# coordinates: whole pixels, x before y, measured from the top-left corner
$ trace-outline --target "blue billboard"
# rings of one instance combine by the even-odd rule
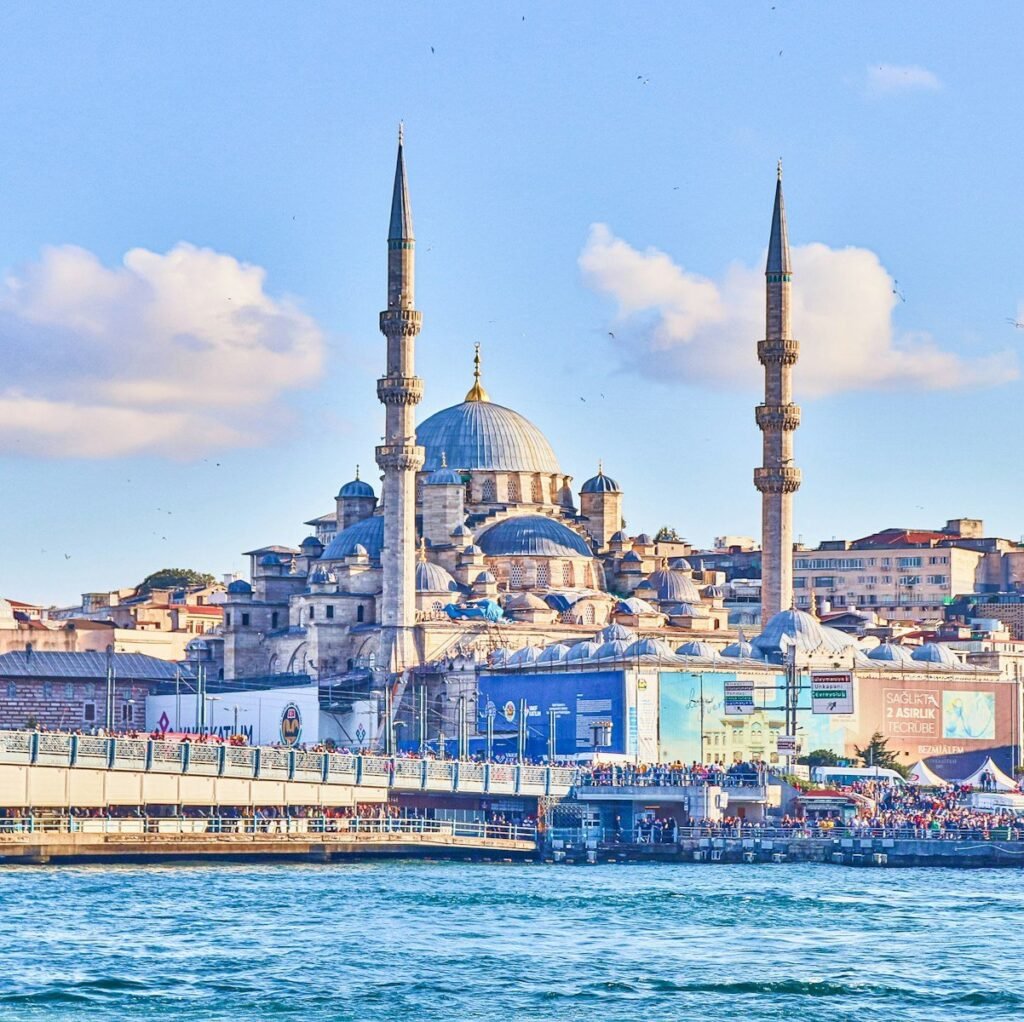
[[[481,735],[486,731],[488,711],[494,713],[494,753],[516,754],[522,704],[526,700],[526,756],[539,759],[548,755],[550,712],[555,710],[555,757],[564,758],[594,751],[592,725],[600,721],[611,721],[611,745],[601,747],[603,752],[623,754],[630,753],[626,724],[625,674],[621,671],[577,672],[553,675],[518,674],[482,675],[479,681],[479,718],[476,729]]]

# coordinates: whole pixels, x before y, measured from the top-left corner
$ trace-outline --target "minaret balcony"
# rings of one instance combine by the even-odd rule
[[[797,362],[799,355],[799,341],[788,339],[770,339],[759,341],[757,348],[759,361],[764,365],[779,365],[792,366]]]
[[[762,404],[757,406],[755,410],[755,416],[758,427],[764,432],[772,432],[793,431],[800,425],[801,411],[798,405],[790,403],[782,405],[774,405]]]
[[[754,469],[754,485],[761,493],[793,493],[799,489],[802,479],[801,471],[795,467],[782,466],[778,467],[758,467]]]
[[[414,405],[420,403],[422,399],[424,386],[423,379],[416,377],[386,376],[377,380],[377,395],[380,402],[386,405]]]
[[[418,471],[422,468],[425,461],[425,449],[412,443],[407,444],[398,443],[381,445],[375,448],[376,463],[383,470]]]
[[[415,309],[395,308],[380,312],[380,331],[386,336],[414,337],[420,332],[422,324],[422,313]]]

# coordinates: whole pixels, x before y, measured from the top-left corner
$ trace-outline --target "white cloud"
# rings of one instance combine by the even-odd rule
[[[925,68],[915,65],[899,65],[883,64],[870,66],[866,71],[867,89],[869,94],[876,95],[910,91],[936,91],[942,87],[942,83],[935,73]]]
[[[40,258],[0,284],[0,342],[8,354],[0,384],[0,450],[46,456],[112,457],[135,454],[154,454],[186,458],[217,449],[260,442],[280,416],[283,392],[312,383],[320,373],[324,344],[317,324],[287,299],[273,299],[264,292],[265,271],[224,254],[181,243],[165,254],[133,248],[117,268],[104,267],[92,252],[72,246],[47,248]]]
[[[618,307],[613,332],[626,364],[646,377],[727,388],[758,386],[762,372],[756,358],[756,341],[764,336],[764,276],[761,268],[732,265],[717,282],[688,272],[657,249],[638,250],[613,235],[605,224],[594,224],[579,260],[587,285],[614,299]],[[948,389],[990,385],[1018,378],[1017,360],[1011,351],[970,359],[942,349],[924,332],[897,332],[891,319],[895,305],[894,282],[873,252],[861,248],[831,249],[821,243],[792,248],[794,279],[792,312],[794,337],[803,342],[795,382],[801,396],[816,396],[844,391],[895,388]]]

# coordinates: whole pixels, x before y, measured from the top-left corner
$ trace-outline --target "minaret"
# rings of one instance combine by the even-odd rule
[[[405,171],[403,130],[400,126],[388,241],[387,309],[380,314],[380,329],[387,341],[386,375],[378,380],[377,393],[386,410],[385,442],[376,448],[376,462],[383,471],[384,538],[382,551],[383,587],[380,618],[382,661],[393,674],[414,665],[416,656],[413,629],[415,622],[415,477],[424,464],[425,451],[415,443],[415,407],[422,399],[423,383],[414,373],[414,341],[421,328],[422,314],[414,308],[414,239],[411,208]]]
[[[781,159],[778,165],[776,189],[766,268],[766,336],[758,345],[758,357],[765,370],[765,401],[756,408],[756,421],[763,434],[763,465],[754,471],[754,484],[762,495],[762,624],[778,612],[791,606],[793,597],[792,576],[793,548],[792,499],[801,482],[801,473],[793,464],[793,433],[800,423],[800,408],[792,402],[792,367],[799,357],[799,342],[790,337],[791,266],[782,188]]]

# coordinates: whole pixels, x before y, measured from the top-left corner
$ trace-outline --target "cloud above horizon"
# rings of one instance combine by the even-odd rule
[[[936,91],[942,88],[942,84],[936,73],[917,65],[904,65],[883,64],[868,66],[866,73],[866,83],[868,94],[879,95],[915,91]]]
[[[726,389],[760,386],[761,369],[754,353],[755,342],[764,335],[764,277],[762,268],[732,264],[717,281],[689,272],[658,249],[638,250],[599,223],[593,225],[578,261],[588,287],[616,302],[615,343],[627,367],[648,378]],[[903,388],[934,390],[989,386],[1019,378],[1016,354],[1007,351],[971,358],[941,348],[933,337],[922,331],[899,331],[894,327],[895,283],[873,252],[862,248],[835,249],[816,243],[791,248],[796,285],[792,297],[793,334],[803,342],[799,366],[799,390],[802,396],[815,397],[841,392]]]
[[[0,380],[0,451],[38,456],[100,458],[149,454],[185,460],[214,450],[260,443],[286,414],[281,398],[287,391],[313,383],[321,373],[325,339],[316,323],[287,298],[273,298],[264,291],[266,271],[228,255],[182,242],[163,255],[137,247],[125,253],[120,267],[106,268],[94,253],[72,245],[44,248],[40,258],[0,282],[0,338],[10,357]]]

